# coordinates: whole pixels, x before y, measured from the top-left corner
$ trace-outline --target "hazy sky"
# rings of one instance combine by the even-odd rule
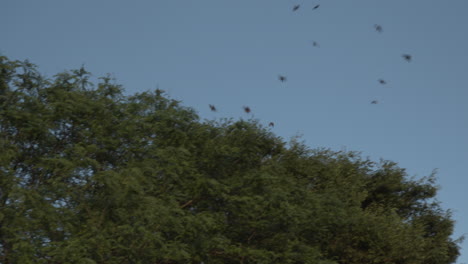
[[[97,77],[111,73],[129,94],[159,87],[184,104],[197,110],[202,118],[258,118],[265,124],[275,122],[274,132],[287,140],[299,133],[309,146],[360,151],[374,160],[382,158],[395,161],[413,177],[428,176],[434,169],[438,169],[439,198],[444,208],[453,210],[453,218],[457,221],[454,238],[468,232],[468,137],[468,49],[468,0],[437,1],[433,0],[296,0],[200,0],[196,1],[166,0],[131,1],[115,0],[86,0],[76,1],[54,0],[3,0],[0,12],[0,53],[12,59],[28,59],[39,66],[40,71],[49,76],[66,69],[79,68],[82,64]],[[465,243],[458,263],[468,263],[468,242]],[[248,106],[253,110],[251,115],[243,113],[242,106]],[[412,62],[406,62],[401,54],[412,54]],[[220,111],[211,113],[208,104],[214,104]],[[383,33],[376,32],[374,24],[381,24]],[[283,84],[277,79],[280,74],[288,78]],[[302,5],[295,13],[291,9],[298,4]],[[377,81],[382,78],[388,83],[383,86]],[[316,40],[318,47],[311,45]]]

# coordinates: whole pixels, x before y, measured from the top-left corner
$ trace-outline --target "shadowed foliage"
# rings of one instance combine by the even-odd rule
[[[0,197],[0,263],[9,263],[299,263],[344,264],[381,263],[444,264],[453,263],[459,254],[458,241],[452,240],[453,222],[449,213],[441,208],[434,198],[437,192],[433,175],[420,180],[410,179],[398,165],[388,161],[374,162],[360,157],[357,153],[310,149],[296,139],[287,143],[254,120],[201,121],[194,111],[167,97],[159,90],[127,96],[111,78],[104,77],[93,87],[89,73],[83,68],[58,74],[49,80],[41,76],[33,64],[0,57]]]

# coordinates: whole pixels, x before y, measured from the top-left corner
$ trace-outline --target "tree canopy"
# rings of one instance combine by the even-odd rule
[[[27,61],[15,61],[0,56],[0,263],[223,263],[400,264],[453,264],[459,254],[459,241],[451,238],[454,224],[449,211],[443,209],[436,200],[437,188],[434,174],[417,181],[392,161],[372,161],[355,152],[336,152],[325,149],[313,149],[297,139],[286,142],[257,120],[234,120],[202,121],[194,110],[169,97],[161,90],[125,95],[122,87],[109,77],[103,77],[94,85],[90,80],[90,73],[83,68],[64,72],[47,79],[37,72],[36,66]]]

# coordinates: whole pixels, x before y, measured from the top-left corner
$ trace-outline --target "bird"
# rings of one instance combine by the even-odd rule
[[[381,33],[383,30],[381,25],[375,24],[374,27],[377,32]]]
[[[372,102],[371,100],[371,104],[377,104],[379,102],[377,100],[373,100]]]
[[[210,104],[209,106],[211,111],[216,112],[217,110],[215,106]]]
[[[270,127],[274,127],[275,123],[274,125],[274,122],[270,122],[269,125]]]
[[[408,54],[403,54],[402,57],[408,62],[410,62],[412,60],[412,56]]]
[[[319,7],[321,6],[319,4],[315,6],[314,5],[313,10],[320,8]]]
[[[282,82],[285,82],[287,79],[285,76],[279,75],[278,79]]]
[[[295,5],[292,10],[293,12],[298,10],[300,7],[300,5]]]
[[[312,44],[314,47],[319,47],[319,44],[315,41],[313,41]]]
[[[246,113],[250,113],[251,111],[250,107],[246,106],[243,107],[243,108]]]
[[[386,83],[386,81],[382,79],[380,79],[378,80],[380,84],[385,85]]]

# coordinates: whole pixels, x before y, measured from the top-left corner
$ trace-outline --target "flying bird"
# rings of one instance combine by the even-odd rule
[[[319,44],[315,41],[313,41],[312,45],[315,47],[319,47]]]
[[[300,5],[295,5],[292,10],[293,12],[298,10],[300,7]]]
[[[377,100],[373,100],[372,102],[371,100],[371,104],[377,104],[379,102]]]
[[[410,62],[412,60],[412,56],[408,54],[403,54],[402,57],[408,62]]]
[[[386,81],[382,79],[380,79],[378,80],[380,84],[385,85],[386,83]]]
[[[314,5],[313,10],[320,8],[319,7],[321,6],[319,4],[315,6]]]
[[[215,106],[210,104],[209,106],[211,111],[216,112],[217,110]]]
[[[270,122],[269,125],[270,127],[274,127],[275,123],[274,125],[274,122]]]
[[[375,24],[374,27],[377,32],[381,33],[383,30],[381,25]]]
[[[243,107],[243,108],[246,113],[250,113],[251,111],[250,107],[246,106]]]
[[[282,82],[285,82],[287,79],[285,76],[279,75],[278,79]]]

